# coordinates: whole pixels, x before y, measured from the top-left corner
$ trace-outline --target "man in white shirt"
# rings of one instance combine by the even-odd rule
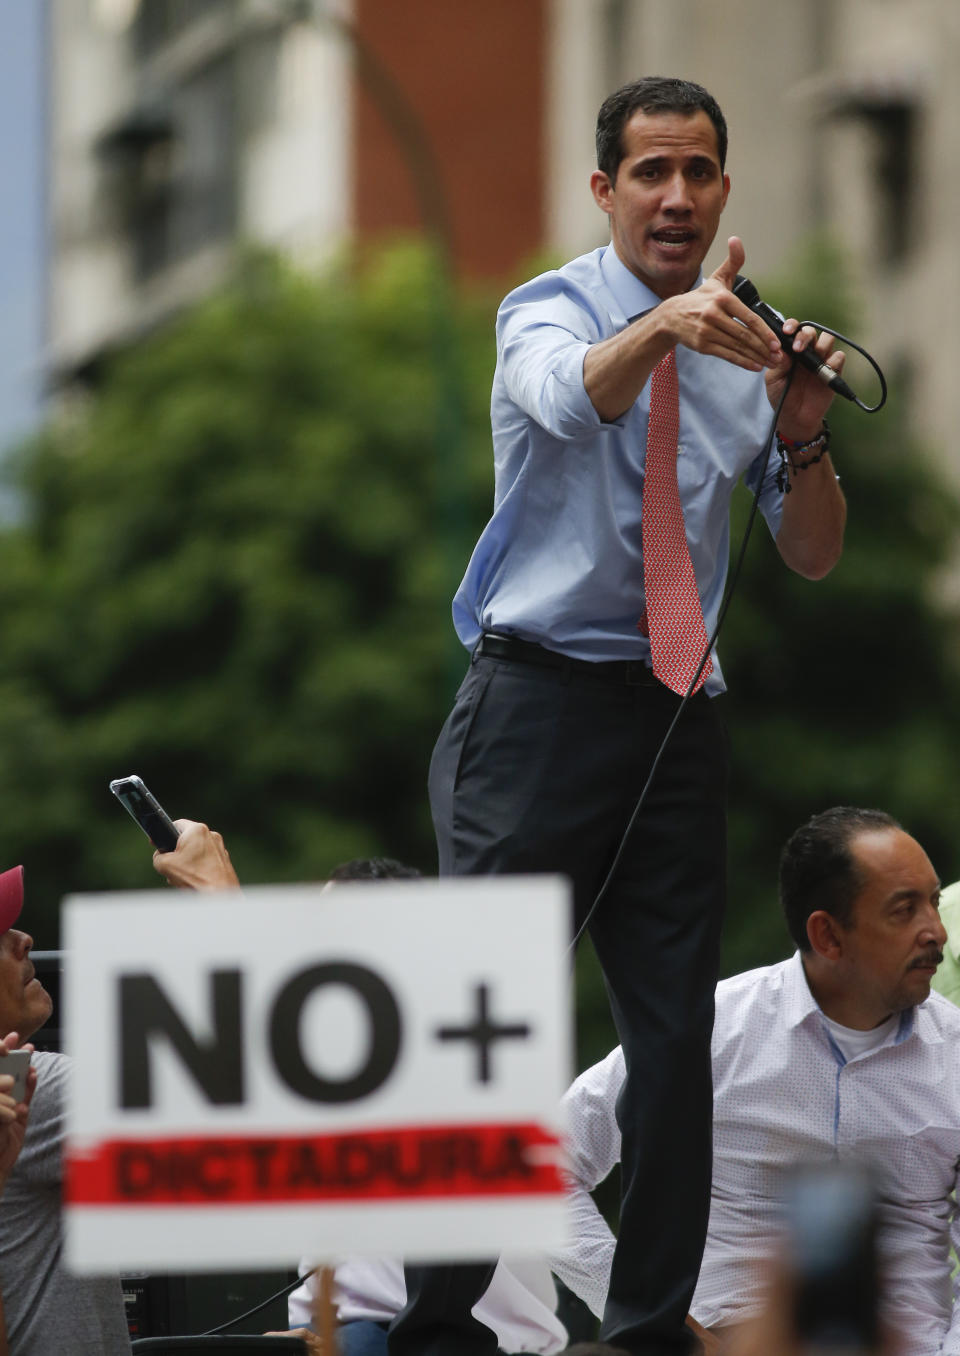
[[[954,1305],[948,1250],[960,1243],[960,1222],[954,1197],[960,1158],[960,1010],[929,988],[947,937],[938,912],[940,882],[922,847],[883,812],[840,807],[816,816],[793,835],[781,855],[780,896],[797,953],[789,960],[724,980],[718,987],[712,1052],[715,1107],[713,1181],[707,1244],[690,1315],[723,1347],[733,1330],[763,1307],[767,1264],[779,1242],[779,1211],[785,1177],[799,1164],[818,1160],[865,1163],[878,1177],[884,1316],[900,1338],[900,1356],[960,1355],[960,1305]],[[602,1310],[614,1241],[588,1194],[620,1158],[615,1106],[624,1075],[619,1048],[578,1078],[568,1093],[576,1243],[551,1262],[557,1274],[599,1314]],[[663,1171],[684,1171],[680,1162]]]

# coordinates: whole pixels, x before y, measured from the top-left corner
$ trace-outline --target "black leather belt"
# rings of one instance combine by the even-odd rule
[[[648,665],[642,661],[612,661],[592,662],[566,656],[521,638],[484,634],[476,648],[473,655],[524,663],[552,669],[605,682],[631,686],[661,686]]]

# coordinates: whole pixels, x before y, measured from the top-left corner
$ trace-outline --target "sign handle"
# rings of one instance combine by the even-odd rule
[[[337,1349],[335,1340],[336,1314],[334,1302],[334,1269],[329,1266],[323,1266],[318,1271],[319,1281],[314,1302],[313,1325],[320,1338],[320,1351],[323,1356],[337,1356]]]

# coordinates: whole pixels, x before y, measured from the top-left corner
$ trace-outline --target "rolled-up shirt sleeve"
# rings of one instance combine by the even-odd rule
[[[621,1139],[616,1117],[616,1100],[625,1075],[622,1051],[618,1046],[602,1061],[580,1075],[565,1095],[564,1104],[568,1127],[568,1146],[570,1169],[567,1184],[571,1242],[548,1258],[552,1271],[601,1318],[606,1300],[615,1245],[615,1238],[589,1193],[607,1177],[620,1160]]]
[[[780,464],[779,455],[774,446],[774,438],[771,437],[769,454],[765,449],[752,462],[744,477],[744,482],[750,493],[755,494],[760,486],[759,506],[773,538],[776,539],[782,521],[783,505],[783,494],[778,483]]]
[[[506,392],[512,401],[550,435],[563,442],[594,436],[605,428],[622,428],[625,417],[608,423],[601,420],[586,391],[583,374],[584,359],[589,347],[607,336],[589,294],[573,296],[549,284],[558,275],[547,275],[509,295],[502,304],[497,319],[498,356]]]

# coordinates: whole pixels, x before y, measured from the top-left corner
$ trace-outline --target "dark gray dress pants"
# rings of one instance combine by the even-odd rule
[[[616,1110],[622,1136],[622,1210],[602,1337],[629,1351],[657,1356],[688,1351],[692,1337],[684,1322],[697,1278],[709,1214],[712,1099],[710,1044],[725,892],[727,746],[716,703],[701,693],[692,699],[672,736],[617,873],[589,929],[602,968],[628,1072]],[[430,773],[430,795],[443,875],[563,872],[573,880],[577,928],[603,881],[679,699],[651,678],[641,685],[475,655],[434,752]],[[390,1356],[494,1356],[496,1339],[468,1313],[492,1276],[492,1265],[407,1268],[408,1304],[390,1328]]]

